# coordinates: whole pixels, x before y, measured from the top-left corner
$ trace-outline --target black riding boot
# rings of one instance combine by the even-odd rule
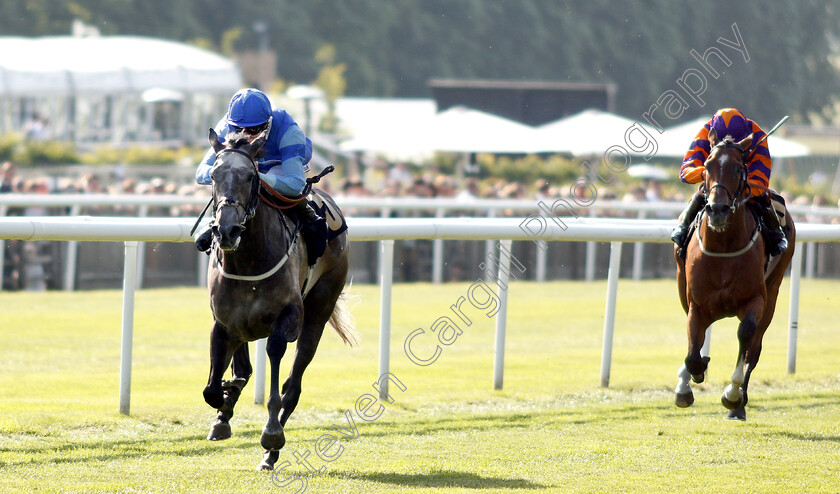
[[[681,215],[679,224],[673,231],[670,238],[681,248],[685,247],[686,238],[690,225],[694,220],[697,215],[706,204],[705,197],[698,190],[692,197],[688,205]]]
[[[206,227],[195,234],[194,239],[195,244],[197,248],[200,252],[207,252],[211,248],[212,244],[213,235],[212,230],[212,221]]]
[[[295,206],[294,210],[301,221],[301,228],[306,242],[309,265],[313,265],[317,259],[324,254],[327,246],[327,240],[328,228],[325,219],[321,217],[309,203],[305,198]]]
[[[771,202],[768,197],[758,197],[755,199],[762,207],[761,220],[767,232],[768,245],[767,249],[769,254],[773,256],[779,255],[788,248],[788,242],[780,223],[778,216]]]

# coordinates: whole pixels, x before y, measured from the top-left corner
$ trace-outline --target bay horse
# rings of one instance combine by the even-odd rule
[[[313,358],[327,321],[347,344],[354,345],[358,339],[355,330],[346,318],[342,294],[348,271],[348,241],[346,230],[330,240],[326,252],[308,269],[307,252],[294,221],[262,198],[256,156],[267,137],[268,129],[255,137],[244,134],[230,134],[223,145],[215,131],[211,128],[209,139],[217,157],[211,173],[214,210],[213,243],[208,271],[210,305],[214,321],[211,332],[209,380],[203,392],[205,402],[219,411],[208,436],[208,440],[222,440],[231,437],[230,421],[237,401],[252,372],[247,342],[267,337],[266,351],[270,362],[270,389],[268,403],[268,418],[259,440],[266,453],[257,469],[272,470],[285,443],[284,426],[300,399],[302,375]],[[279,365],[289,342],[297,342],[291,371],[280,392]],[[343,222],[340,211],[330,196],[320,190],[312,192]],[[228,367],[232,367],[232,380],[222,379]]]
[[[695,402],[688,377],[698,384],[704,381],[709,359],[699,354],[704,342],[706,329],[715,321],[736,315],[740,322],[737,333],[739,347],[735,369],[721,397],[722,404],[729,410],[727,418],[746,420],[747,391],[750,377],[759,360],[763,336],[773,317],[780,285],[794,252],[795,244],[795,228],[789,213],[785,212],[789,246],[785,252],[768,260],[759,221],[746,205],[751,195],[744,156],[752,143],[752,135],[736,143],[728,136],[719,142],[715,130],[710,130],[709,137],[711,151],[705,163],[706,172],[702,189],[706,197],[706,206],[685,251],[685,261],[679,254],[679,248],[675,246],[680,301],[687,315],[688,351],[683,365],[679,371],[679,381],[675,391],[675,405],[687,408]]]

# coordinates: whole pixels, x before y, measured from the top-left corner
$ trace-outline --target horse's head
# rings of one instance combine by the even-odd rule
[[[210,175],[213,183],[214,220],[213,233],[216,241],[223,250],[236,250],[241,240],[241,234],[245,229],[245,224],[254,214],[258,203],[260,182],[255,157],[261,147],[267,139],[268,131],[264,131],[255,137],[244,134],[228,134],[225,145],[221,143],[214,129],[210,129],[209,140],[216,154],[216,160]]]
[[[747,167],[745,163],[745,155],[752,141],[752,134],[737,143],[728,135],[720,142],[714,128],[709,131],[710,153],[705,163],[705,170],[704,192],[706,199],[706,209],[709,227],[718,230],[724,228],[731,213],[733,213],[749,198],[750,190],[747,180]]]

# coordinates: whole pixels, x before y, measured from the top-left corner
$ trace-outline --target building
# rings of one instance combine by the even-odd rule
[[[532,126],[538,126],[592,108],[613,113],[616,88],[613,84],[553,82],[433,79],[428,82],[439,112],[455,106],[464,106],[494,114]]]

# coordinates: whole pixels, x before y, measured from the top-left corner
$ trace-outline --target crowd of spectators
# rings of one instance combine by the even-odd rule
[[[553,184],[543,179],[527,184],[492,177],[481,180],[471,175],[458,180],[454,176],[437,172],[434,168],[416,170],[410,165],[399,162],[389,165],[368,167],[363,175],[340,178],[326,177],[317,185],[338,199],[391,198],[445,198],[465,202],[474,199],[512,199],[544,201],[560,198],[570,199],[570,194],[578,194],[582,199],[577,203],[584,204],[591,200],[591,193],[582,186],[575,188],[568,184]],[[0,193],[55,194],[145,194],[210,197],[209,187],[196,184],[191,180],[178,181],[159,177],[145,179],[131,178],[114,178],[114,174],[85,173],[75,177],[55,177],[44,175],[29,175],[27,179],[19,175],[13,162],[4,162],[0,168]],[[616,184],[611,188],[598,188],[598,201],[645,202],[667,201],[686,202],[691,191],[688,186],[680,184],[668,184],[658,180],[634,180],[629,185]],[[788,204],[822,206],[830,205],[824,195],[794,196],[781,191]],[[157,215],[188,216],[199,213],[202,206],[190,205],[177,205],[168,210],[156,210]],[[116,206],[89,211],[85,214],[104,213],[129,214],[138,212],[136,208],[128,206]],[[599,211],[599,216],[635,216],[635,212],[615,211]],[[349,215],[378,215],[378,211],[349,208]],[[33,205],[21,214],[33,215],[48,214],[43,208]],[[674,217],[674,212],[663,212],[656,217]],[[821,219],[813,215],[806,219],[817,222]],[[501,215],[513,215],[521,212],[507,211]]]
[[[328,176],[318,185],[335,197],[348,216],[382,216],[382,207],[361,207],[352,203],[354,199],[409,198],[444,198],[467,204],[474,199],[501,199],[542,201],[549,204],[560,197],[573,202],[570,194],[578,194],[580,204],[588,204],[592,198],[585,187],[551,183],[541,180],[525,184],[494,177],[482,179],[470,175],[457,180],[453,174],[440,173],[434,167],[420,169],[401,163],[368,167],[360,176]],[[142,179],[121,177],[111,167],[92,173],[60,177],[32,173],[32,168],[22,175],[13,163],[7,162],[0,165],[0,193],[47,194],[82,194],[198,196],[203,200],[189,204],[181,203],[157,207],[122,204],[82,207],[78,213],[87,215],[162,216],[197,217],[210,195],[210,187],[195,184],[191,178],[175,179],[159,176]],[[44,286],[43,280],[49,278],[49,273],[37,271],[37,265],[47,266],[49,259],[57,256],[52,242],[6,242],[4,287],[14,282],[21,289],[26,279],[34,279],[35,290]],[[596,202],[627,203],[667,201],[686,202],[693,189],[682,184],[636,179],[624,184],[614,184],[609,188],[599,188]],[[402,280],[422,279],[430,261],[431,243],[426,241],[404,241],[400,247]],[[43,207],[33,200],[32,204],[8,208],[5,214],[30,216],[71,214],[71,207]],[[806,206],[830,206],[825,196],[791,196],[782,191],[789,205]],[[458,257],[464,253],[464,245],[449,241],[446,256],[451,266],[470,265],[467,261],[459,264]],[[389,216],[412,217],[435,216],[435,209],[387,210]],[[607,210],[600,206],[597,214],[602,217],[636,217],[638,213],[632,210],[618,208]],[[840,223],[840,218],[810,214],[796,219],[809,222]],[[473,216],[482,213],[466,207],[462,210],[447,210],[446,216]],[[676,212],[672,210],[646,214],[648,218],[675,218]],[[530,213],[520,210],[495,211],[496,216],[521,216]],[[34,271],[27,272],[21,267],[17,273],[8,273],[9,265],[28,266]]]

